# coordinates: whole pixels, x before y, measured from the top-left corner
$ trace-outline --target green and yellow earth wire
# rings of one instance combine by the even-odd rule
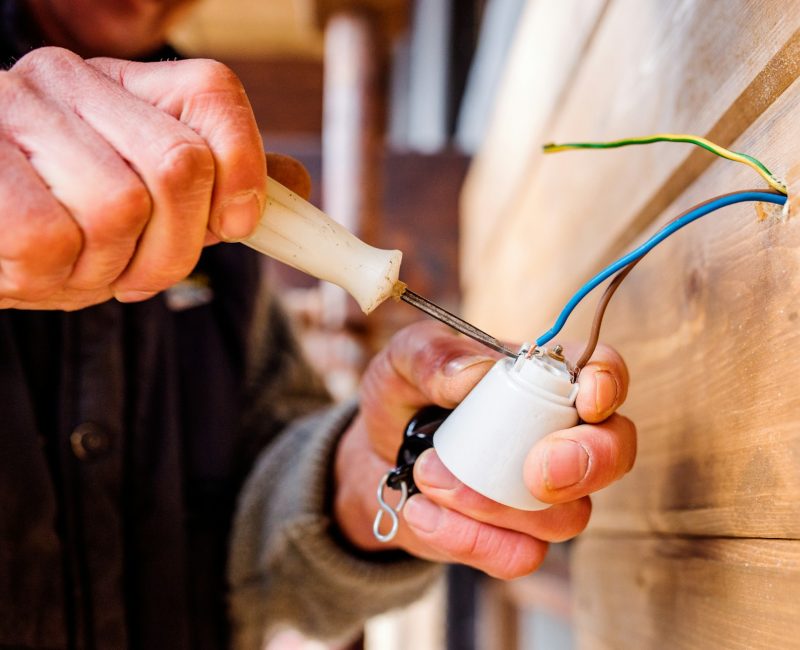
[[[700,136],[685,134],[660,133],[648,136],[629,138],[606,142],[561,143],[561,144],[550,143],[543,146],[544,153],[554,153],[567,150],[584,149],[606,149],[617,148],[632,145],[640,145],[658,142],[677,142],[693,144],[703,148],[723,158],[747,165],[759,173],[772,188],[787,195],[787,186],[783,181],[774,176],[764,164],[755,158],[747,154],[731,151]]]

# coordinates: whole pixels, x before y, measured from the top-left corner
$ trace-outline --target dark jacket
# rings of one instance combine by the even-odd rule
[[[214,297],[209,304],[177,312],[169,311],[163,296],[134,306],[111,302],[74,313],[4,311],[0,320],[0,646],[122,648],[129,644],[144,648],[224,648],[226,631],[224,571],[227,541],[237,488],[260,446],[266,443],[265,431],[280,429],[284,423],[262,428],[259,440],[245,440],[239,422],[245,403],[244,380],[245,346],[257,288],[257,259],[241,246],[219,246],[205,251],[199,269],[207,275]],[[280,374],[280,355],[276,355],[274,373]]]
[[[37,647],[122,648],[129,644],[145,648],[224,648],[227,635],[224,574],[226,547],[237,489],[257,448],[267,442],[262,428],[258,440],[243,441],[240,419],[244,406],[245,349],[258,286],[258,255],[242,246],[218,246],[205,250],[196,275],[206,279],[213,296],[209,303],[173,313],[163,295],[141,304],[123,305],[113,301],[74,313],[3,310],[0,314],[0,627],[0,647]],[[0,43],[0,57],[7,65],[39,41],[25,27],[16,2],[3,5],[4,41]],[[280,360],[277,356],[272,371],[280,374]],[[175,56],[166,49],[154,58]]]

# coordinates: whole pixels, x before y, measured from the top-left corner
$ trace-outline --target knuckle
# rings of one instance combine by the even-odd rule
[[[82,244],[82,235],[75,224],[65,224],[41,229],[37,232],[20,232],[15,235],[15,246],[3,257],[11,263],[4,263],[2,291],[5,296],[28,301],[41,300],[63,285],[67,279],[80,252]]]
[[[152,201],[150,195],[145,186],[133,173],[131,179],[123,183],[110,195],[115,211],[119,213],[121,220],[125,222],[127,226],[141,227],[146,223],[152,209]]]
[[[94,209],[94,217],[87,220],[83,227],[86,238],[96,245],[111,245],[138,237],[150,215],[152,207],[152,200],[145,186],[132,172],[129,178],[117,181],[103,193],[103,199]]]
[[[170,143],[162,154],[158,170],[158,177],[161,183],[184,191],[188,188],[208,187],[213,183],[214,169],[214,158],[208,146],[198,135],[196,139],[184,137]]]
[[[493,577],[504,580],[512,580],[529,574],[537,569],[541,564],[546,553],[547,544],[538,540],[516,535],[514,540],[507,540],[503,545],[503,553],[495,556],[502,558],[502,563],[495,567],[489,572]]]
[[[56,218],[47,223],[42,223],[45,219],[37,219],[26,228],[20,228],[15,231],[14,236],[4,248],[4,257],[23,262],[41,262],[43,266],[53,268],[71,266],[75,259],[79,254],[82,247],[83,239],[81,232],[77,225],[70,218],[63,218],[63,214],[57,214]]]
[[[27,302],[37,302],[44,299],[58,288],[60,278],[53,277],[33,277],[27,274],[12,272],[4,268],[0,281],[0,294],[4,299],[8,299]]]
[[[423,380],[435,374],[449,361],[458,356],[475,353],[470,343],[458,337],[442,323],[423,321],[409,326],[401,332],[399,349],[410,354],[411,366],[417,378]]]
[[[554,542],[562,542],[571,539],[581,533],[587,527],[592,511],[592,502],[588,496],[571,502],[551,507],[553,519],[550,532],[546,537],[547,541]]]
[[[516,542],[521,536],[509,532],[495,527],[489,524],[479,522],[468,518],[463,524],[460,532],[454,540],[454,552],[458,557],[481,561],[486,561],[496,557],[506,556],[513,548],[505,549],[506,544]],[[508,537],[513,537],[509,541]]]
[[[149,268],[145,271],[141,270],[131,273],[127,273],[113,285],[114,292],[133,292],[156,293],[167,289],[188,276],[197,262],[199,254],[191,256],[187,255],[176,256],[172,259],[159,264],[157,271]]]
[[[25,55],[11,69],[27,73],[36,73],[44,71],[61,70],[73,68],[83,63],[83,59],[78,55],[71,51],[64,48],[53,46],[48,46],[35,49]]]
[[[28,253],[41,255],[46,250],[54,265],[52,266],[70,268],[80,254],[83,244],[83,235],[75,223],[66,221],[54,228],[45,230],[36,245]]]
[[[30,87],[25,77],[10,70],[0,71],[0,95],[3,99],[3,103],[9,105],[30,93]]]
[[[193,79],[197,92],[243,92],[243,87],[238,77],[229,67],[222,63],[212,59],[199,59],[193,61],[194,73]]]
[[[475,522],[470,522],[471,524],[463,526],[461,531],[456,538],[453,545],[453,552],[457,557],[466,558],[477,558],[477,556],[483,556],[483,548],[486,542],[484,530],[485,526],[480,525]]]
[[[440,542],[442,550],[454,560],[465,563],[480,569],[493,576],[502,579],[511,579],[525,575],[535,570],[543,560],[548,546],[546,542],[520,532],[500,528],[473,520],[459,518],[447,525],[447,534]]]

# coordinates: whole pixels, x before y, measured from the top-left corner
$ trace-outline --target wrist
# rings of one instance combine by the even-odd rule
[[[344,434],[339,442],[334,463],[334,489],[333,516],[338,528],[349,544],[362,551],[373,552],[392,550],[398,548],[396,544],[379,542],[373,535],[372,526],[378,508],[375,491],[382,476],[389,468],[388,464],[377,456],[370,447],[367,433],[363,418],[359,415]]]

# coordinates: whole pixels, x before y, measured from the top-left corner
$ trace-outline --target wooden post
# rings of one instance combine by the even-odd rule
[[[324,211],[362,239],[376,242],[379,222],[381,121],[380,110],[383,104],[381,85],[382,62],[379,23],[368,10],[343,9],[330,15],[325,24],[324,80],[322,147],[322,199]],[[336,385],[330,388],[340,396],[354,391],[365,360],[364,342],[375,317],[368,321],[342,289],[328,284],[322,286],[322,327],[331,333],[329,353]]]
[[[356,235],[370,241],[375,241],[378,228],[378,210],[380,179],[380,73],[381,57],[376,55],[379,46],[376,24],[368,12],[348,10],[335,14],[328,20],[325,29],[323,134],[323,210]],[[332,328],[341,328],[347,321],[363,322],[361,315],[351,307],[345,293],[337,287],[325,287],[325,325]]]

